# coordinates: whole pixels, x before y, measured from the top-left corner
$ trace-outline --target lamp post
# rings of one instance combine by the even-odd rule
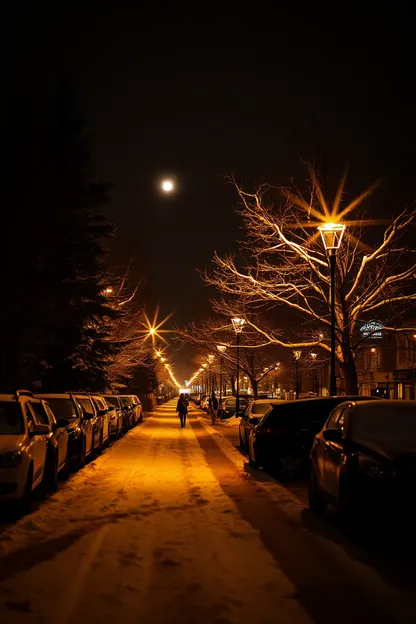
[[[330,356],[330,396],[336,395],[336,346],[335,313],[335,282],[336,260],[336,253],[340,246],[345,230],[345,224],[326,223],[318,227],[324,246],[329,258],[330,272],[330,293],[331,315],[331,333]]]
[[[207,388],[207,373],[206,369],[207,365],[206,363],[203,363],[202,366],[204,370],[204,394],[207,396],[209,394],[209,390]]]
[[[224,345],[217,345],[217,350],[219,351],[220,355],[220,390],[219,403],[221,406],[222,398],[222,392],[223,372],[223,354],[226,350],[228,348]]]
[[[312,375],[312,380],[313,390],[314,394],[319,395],[319,392],[317,392],[316,373],[316,369],[315,362],[317,357],[317,353],[312,352],[311,351],[310,356],[313,362]]]
[[[237,375],[236,382],[236,416],[239,412],[239,361],[240,339],[240,334],[242,333],[243,327],[245,323],[245,319],[239,318],[240,317],[235,317],[231,319],[236,336],[236,342],[237,346],[236,355],[236,377]]]
[[[299,395],[301,390],[300,375],[299,366],[299,362],[302,354],[301,350],[293,350],[293,355],[295,359],[295,387],[296,399],[299,399]]]
[[[275,364],[274,371],[274,391],[276,398],[277,396],[277,373],[279,369],[280,364],[279,362]]]
[[[209,379],[209,394],[212,394],[214,390],[213,385],[212,373],[211,366],[215,358],[214,359],[214,355],[208,355],[207,357],[208,361]]]

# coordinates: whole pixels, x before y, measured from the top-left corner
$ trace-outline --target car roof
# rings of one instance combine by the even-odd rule
[[[71,394],[69,393],[36,393],[34,397],[47,399],[50,398],[71,398]]]

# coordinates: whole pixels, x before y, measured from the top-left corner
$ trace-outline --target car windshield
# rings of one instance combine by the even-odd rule
[[[57,419],[74,419],[78,417],[75,406],[71,398],[46,398],[47,401],[51,407]]]
[[[131,401],[130,398],[126,397],[119,397],[120,400],[122,405],[125,406],[129,406],[131,405]]]
[[[358,410],[351,420],[350,433],[355,438],[364,438],[386,443],[401,442],[408,442],[412,444],[416,444],[416,406],[406,406],[397,404],[397,406],[385,405],[381,405],[377,402],[372,409]]]
[[[24,423],[20,407],[17,403],[0,401],[0,435],[19,435],[24,433]]]
[[[120,407],[118,398],[113,396],[105,396],[105,398],[106,402],[114,407],[118,408]]]
[[[265,414],[265,413],[270,407],[270,403],[254,403],[252,407],[252,414],[260,415]]]

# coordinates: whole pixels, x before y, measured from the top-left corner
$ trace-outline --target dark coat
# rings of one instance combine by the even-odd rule
[[[187,410],[188,402],[187,400],[182,398],[183,397],[179,397],[176,410],[179,414],[187,414]]]

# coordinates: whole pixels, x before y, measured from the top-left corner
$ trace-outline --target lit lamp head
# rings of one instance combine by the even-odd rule
[[[301,350],[294,350],[293,353],[293,355],[296,360],[300,360],[302,354]]]
[[[245,324],[245,319],[239,317],[235,317],[231,319],[235,333],[238,334],[240,334],[242,332],[244,324]]]
[[[202,366],[204,369],[207,367],[207,363],[203,363]]]
[[[162,357],[160,358],[162,362],[165,362],[166,360],[166,358]]]
[[[217,350],[222,354],[226,351],[227,347],[224,345],[217,345]]]
[[[280,366],[280,362],[278,362],[275,364],[275,368],[276,372],[278,370]]]
[[[345,224],[326,223],[317,227],[319,231],[325,248],[329,253],[331,255],[336,253],[340,246],[344,234],[345,228]]]
[[[314,361],[317,357],[317,353],[311,352],[310,355],[310,356]]]
[[[214,355],[208,355],[207,357],[209,364],[213,364],[211,363],[213,362],[215,358],[214,359]]]

